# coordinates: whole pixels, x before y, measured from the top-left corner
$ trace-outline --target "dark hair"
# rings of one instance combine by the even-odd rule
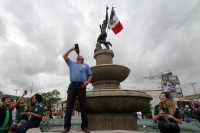
[[[161,94],[165,94],[165,97],[168,98],[171,96],[170,93],[166,92],[161,92]]]
[[[36,93],[35,98],[38,102],[41,102],[42,100],[42,96],[38,94],[37,95]]]
[[[8,96],[2,98],[2,102],[3,102],[7,99],[5,98],[9,98],[11,97],[6,97]]]

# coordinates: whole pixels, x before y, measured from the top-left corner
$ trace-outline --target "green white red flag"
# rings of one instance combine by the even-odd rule
[[[110,18],[108,27],[113,30],[114,33],[117,34],[123,29],[123,27],[121,23],[116,15],[113,7],[112,6],[111,15],[110,13]]]

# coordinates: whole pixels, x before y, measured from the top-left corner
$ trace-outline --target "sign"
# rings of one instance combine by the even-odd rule
[[[164,91],[170,93],[173,98],[178,98],[183,96],[182,94],[182,90],[180,86],[180,82],[179,81],[178,76],[174,75],[167,74],[160,76],[162,77],[161,82],[162,87]]]

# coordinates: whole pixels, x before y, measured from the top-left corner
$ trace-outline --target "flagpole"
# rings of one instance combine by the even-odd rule
[[[109,18],[110,18],[108,13],[108,19],[107,26],[106,33],[108,33],[108,28]],[[107,3],[106,6],[107,7],[108,7]]]

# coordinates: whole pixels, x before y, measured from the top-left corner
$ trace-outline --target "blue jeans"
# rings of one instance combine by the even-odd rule
[[[4,130],[0,130],[0,133],[8,133]]]
[[[38,128],[40,124],[40,122],[36,121],[37,122],[30,121],[25,122],[24,124],[17,128],[17,129],[16,133],[26,133],[27,130],[31,128]]]
[[[164,122],[159,122],[158,125],[158,130],[159,128],[160,132],[165,133],[180,133],[180,129],[179,125],[175,122],[170,122],[170,126],[168,123]]]
[[[190,118],[185,118],[185,120],[187,123],[192,122],[194,122],[194,119]]]

